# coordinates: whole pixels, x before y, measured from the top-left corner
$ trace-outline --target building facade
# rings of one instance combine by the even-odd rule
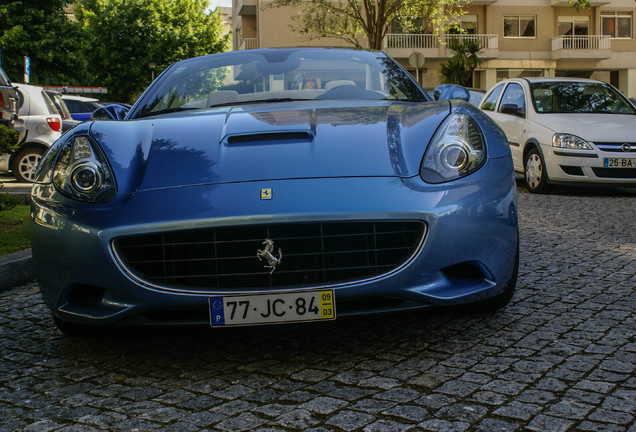
[[[451,40],[466,38],[480,42],[482,64],[474,73],[472,86],[487,89],[500,80],[511,77],[536,76],[567,76],[599,79],[610,83],[618,88],[629,97],[636,98],[636,41],[634,37],[634,13],[636,9],[636,0],[591,0],[591,8],[578,11],[570,8],[568,0],[473,0],[463,9],[467,12],[456,23],[463,31],[436,35],[421,31],[413,33],[392,32],[384,39],[383,50],[409,70],[426,89],[441,84],[440,66],[454,53],[448,47]],[[301,38],[290,27],[297,12],[288,8],[267,8],[268,0],[233,0],[234,50],[264,47],[314,46],[345,46],[344,41],[337,39],[322,39],[310,41]],[[416,70],[408,60],[416,52],[425,56],[425,64]]]

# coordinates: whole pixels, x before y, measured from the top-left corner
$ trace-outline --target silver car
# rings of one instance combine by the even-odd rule
[[[0,172],[6,172],[11,171],[18,182],[32,182],[35,170],[46,150],[61,136],[62,120],[54,104],[45,92],[43,88],[31,85],[16,84],[21,97],[21,104],[15,124],[15,129],[24,129],[27,133],[26,138],[18,150],[11,154],[0,155]]]

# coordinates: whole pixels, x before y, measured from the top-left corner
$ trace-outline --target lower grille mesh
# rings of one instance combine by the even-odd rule
[[[600,178],[629,179],[636,179],[636,168],[600,168],[594,167],[592,169],[595,175]]]
[[[266,289],[284,287],[300,287],[333,285],[376,277],[394,270],[409,260],[420,246],[426,227],[422,222],[400,221],[396,222],[343,222],[286,224],[209,228],[140,235],[118,238],[113,243],[115,252],[123,266],[136,278],[148,284],[169,288],[198,291]],[[265,239],[273,240],[272,255],[280,261],[272,272],[266,259],[259,260],[256,252],[266,250]]]

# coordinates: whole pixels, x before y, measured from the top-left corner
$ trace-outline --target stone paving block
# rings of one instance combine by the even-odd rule
[[[343,410],[326,421],[326,425],[331,425],[347,431],[353,431],[364,427],[374,422],[374,416],[369,414],[355,411]]]
[[[371,424],[366,426],[362,430],[365,432],[407,432],[415,429],[415,425],[403,424],[395,421],[389,420],[381,419]]]
[[[556,417],[544,415],[539,415],[534,417],[530,423],[525,427],[529,430],[539,432],[551,431],[552,432],[565,432],[571,428],[574,424],[573,421]]]
[[[422,407],[410,405],[401,405],[382,411],[382,414],[389,416],[396,417],[413,422],[419,422],[423,420],[428,417],[429,411]]]

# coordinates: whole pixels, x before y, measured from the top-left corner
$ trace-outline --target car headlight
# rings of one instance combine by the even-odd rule
[[[53,182],[59,191],[68,196],[79,200],[91,202],[105,202],[113,199],[116,193],[116,184],[110,168],[102,151],[92,140],[88,135],[77,135],[67,141],[59,152],[53,171]]]
[[[552,142],[553,147],[563,148],[567,149],[588,150],[592,150],[591,146],[588,142],[577,136],[568,134],[554,134]]]
[[[485,141],[481,130],[475,121],[466,113],[452,113],[440,126],[427,149],[420,167],[420,176],[426,183],[442,183],[463,177],[479,169],[483,164],[486,158]]]

